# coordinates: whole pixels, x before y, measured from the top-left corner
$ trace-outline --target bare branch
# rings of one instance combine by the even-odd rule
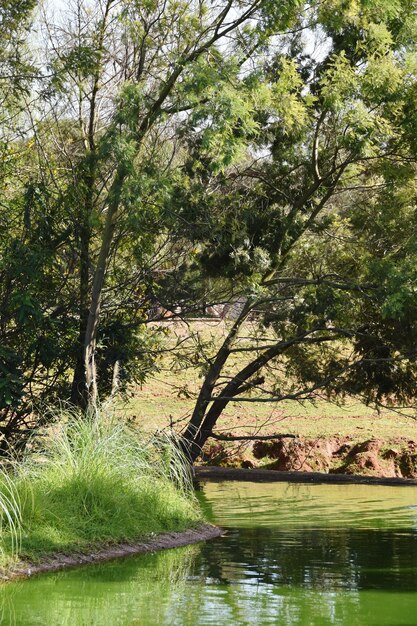
[[[213,439],[226,442],[231,441],[267,441],[275,439],[280,439],[289,438],[294,439],[298,438],[298,435],[286,433],[277,434],[262,436],[227,436],[212,432],[210,435]]]

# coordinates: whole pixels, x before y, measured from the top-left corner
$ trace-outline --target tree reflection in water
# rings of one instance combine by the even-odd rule
[[[70,626],[125,626],[282,625],[390,625],[413,624],[417,613],[417,536],[415,529],[415,489],[358,487],[310,486],[244,485],[204,486],[205,505],[215,520],[226,528],[225,536],[207,543],[39,577],[27,581],[4,586],[0,591],[3,612],[1,624],[13,626],[49,625]]]

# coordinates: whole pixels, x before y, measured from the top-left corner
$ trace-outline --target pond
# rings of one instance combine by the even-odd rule
[[[225,536],[207,543],[41,576],[4,586],[0,590],[0,624],[16,626],[106,626],[291,625],[417,625],[417,488],[358,485],[315,485],[276,483],[265,484],[225,482],[204,484],[200,497],[210,518],[225,529]]]

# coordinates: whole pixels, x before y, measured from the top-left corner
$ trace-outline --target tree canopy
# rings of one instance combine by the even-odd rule
[[[161,329],[148,324],[155,302],[187,315],[201,313],[208,304],[239,302],[239,312],[219,351],[196,349],[205,377],[183,440],[194,459],[229,401],[276,402],[286,398],[355,395],[378,405],[410,403],[414,399],[416,322],[415,274],[416,166],[416,3],[408,0],[273,2],[267,0],[207,1],[76,0],[71,9],[55,17],[35,9],[35,2],[3,3],[0,12],[4,41],[0,58],[0,93],[7,106],[1,119],[2,131],[0,270],[0,407],[4,448],[35,426],[41,403],[67,399],[82,407],[146,377],[154,366]],[[237,351],[247,360],[235,377],[225,377],[225,366]],[[248,319],[252,320],[250,339],[242,332]],[[37,35],[28,38],[32,22]]]

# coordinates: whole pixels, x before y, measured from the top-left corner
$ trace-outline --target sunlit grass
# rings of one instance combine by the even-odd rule
[[[284,432],[312,438],[337,436],[350,437],[354,441],[361,441],[374,437],[389,440],[399,437],[416,438],[416,423],[412,416],[407,416],[406,412],[397,413],[389,409],[378,412],[356,399],[348,398],[340,405],[321,397],[317,397],[315,402],[307,401],[303,402],[287,401],[276,403],[229,403],[216,425],[217,432],[256,436]],[[145,384],[131,389],[131,396],[124,402],[119,403],[120,413],[134,419],[141,427],[162,428],[172,423],[178,431],[184,427],[193,409],[196,397],[202,382],[200,371],[190,362],[188,367],[173,362],[173,353],[169,351],[160,356],[158,363],[160,371],[148,379]],[[179,323],[168,325],[167,347],[171,348],[180,337],[182,349],[192,349],[193,341],[184,339],[193,333],[199,333],[201,341],[213,346],[218,346],[225,336],[226,328],[223,322],[190,321],[188,325]],[[224,374],[230,376],[246,364],[246,355],[236,354],[226,368]],[[243,333],[249,336],[252,331],[249,324],[243,328]]]
[[[153,534],[167,531],[182,530],[197,523],[202,518],[190,487],[190,479],[180,454],[167,435],[146,436],[131,425],[118,421],[101,411],[85,419],[66,413],[59,415],[55,424],[40,438],[34,440],[24,459],[2,470],[0,474],[0,559],[5,565],[16,559],[34,559],[49,553],[81,551],[102,543],[138,540]]]

